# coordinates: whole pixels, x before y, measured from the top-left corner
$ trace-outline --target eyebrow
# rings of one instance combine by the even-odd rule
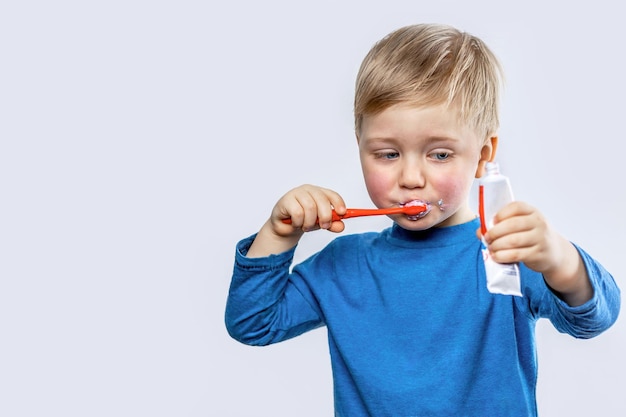
[[[430,136],[424,139],[427,144],[448,143],[458,143],[462,139],[448,136]],[[399,139],[392,137],[383,136],[379,137],[375,137],[368,138],[363,138],[369,143],[388,143],[392,144],[399,141]]]
[[[462,139],[453,137],[445,136],[435,136],[427,138],[427,142],[431,143],[446,142],[452,142],[456,143],[462,141],[460,140]]]

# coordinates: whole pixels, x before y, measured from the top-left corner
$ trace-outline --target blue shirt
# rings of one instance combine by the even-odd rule
[[[333,375],[336,416],[388,416],[392,417],[427,416],[537,416],[536,397],[537,364],[534,331],[538,318],[548,318],[558,330],[579,338],[595,337],[613,324],[619,312],[620,293],[612,277],[601,265],[578,247],[594,289],[594,297],[582,306],[570,307],[549,290],[541,274],[520,265],[523,297],[497,295],[487,292],[481,242],[474,236],[479,223],[475,220],[461,225],[412,232],[395,225],[381,232],[340,236],[315,255],[290,270],[294,250],[264,258],[245,258],[254,235],[238,243],[232,281],[226,309],[226,325],[231,335],[245,344],[262,345],[279,342],[323,325],[327,327]]]

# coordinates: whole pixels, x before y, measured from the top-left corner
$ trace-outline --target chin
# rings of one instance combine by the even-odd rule
[[[404,217],[405,218],[393,220],[401,227],[406,230],[413,231],[419,231],[426,230],[433,227],[437,226],[436,222],[434,223],[431,219],[423,218],[415,220],[412,220],[408,218]]]

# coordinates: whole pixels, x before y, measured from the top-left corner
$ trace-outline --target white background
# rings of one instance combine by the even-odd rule
[[[322,328],[285,343],[263,348],[246,347],[229,338],[222,322],[236,242],[259,229],[277,199],[290,188],[305,182],[336,189],[352,207],[372,207],[362,181],[352,126],[353,83],[360,62],[373,43],[397,27],[420,22],[448,23],[482,37],[501,59],[507,76],[502,105],[499,157],[502,171],[510,177],[517,197],[541,208],[556,228],[600,260],[625,287],[624,245],[626,202],[624,188],[624,34],[619,2],[523,1],[325,1],[310,2],[276,1],[213,2],[185,0],[31,1],[2,2],[0,13],[0,411],[1,417],[38,416],[332,416],[332,385],[325,332]],[[538,399],[542,416],[626,416],[626,335],[623,317],[613,328],[594,340],[581,341],[559,334],[543,320],[537,330],[540,365]],[[307,234],[296,254],[301,260],[333,237],[326,232]],[[388,219],[356,219],[348,221],[346,234],[385,227]]]

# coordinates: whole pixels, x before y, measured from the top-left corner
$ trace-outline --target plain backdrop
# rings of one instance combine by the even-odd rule
[[[624,98],[626,94],[623,19],[619,2],[526,1],[513,3],[498,1],[251,1],[214,2],[186,0],[23,1],[0,4],[0,415],[4,417],[41,416],[124,416],[315,417],[332,415],[332,382],[325,329],[318,329],[293,340],[263,348],[244,346],[229,338],[222,321],[236,242],[258,230],[281,194],[302,183],[312,183],[338,190],[351,207],[372,207],[362,181],[353,129],[352,108],[354,78],[363,57],[375,41],[398,27],[419,22],[448,23],[483,38],[501,60],[506,74],[498,159],[503,172],[510,177],[517,198],[539,207],[557,230],[595,256],[625,286],[624,244],[626,203],[624,183]],[[537,328],[539,367],[538,401],[541,416],[626,416],[626,328],[622,317],[610,330],[593,340],[575,340],[542,321]],[[334,237],[328,232],[306,234],[295,256],[301,261]],[[345,234],[388,227],[389,219],[350,219]]]

